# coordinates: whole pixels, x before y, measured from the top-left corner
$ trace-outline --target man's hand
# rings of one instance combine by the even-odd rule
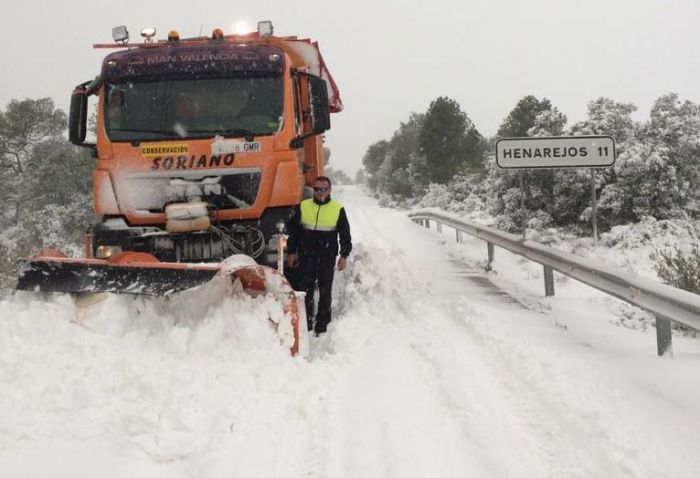
[[[292,268],[296,268],[298,265],[298,254],[288,254],[287,257],[286,263],[287,267]]]
[[[337,266],[337,267],[339,271],[343,271],[346,267],[347,263],[347,258],[342,256],[338,259]]]

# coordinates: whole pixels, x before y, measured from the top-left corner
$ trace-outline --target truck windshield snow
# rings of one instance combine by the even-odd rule
[[[105,99],[105,122],[107,134],[112,141],[145,141],[177,137],[186,138],[208,138],[218,135],[226,137],[275,134],[280,128],[283,112],[283,85],[281,76],[249,78],[221,78],[134,82],[107,85]]]

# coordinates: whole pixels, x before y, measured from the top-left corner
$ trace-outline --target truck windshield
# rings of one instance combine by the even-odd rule
[[[106,85],[105,106],[105,123],[108,136],[112,141],[139,141],[169,138],[204,138],[218,135],[228,137],[252,135],[268,135],[276,133],[281,127],[283,111],[283,85],[281,76],[249,78],[216,78],[137,82]]]

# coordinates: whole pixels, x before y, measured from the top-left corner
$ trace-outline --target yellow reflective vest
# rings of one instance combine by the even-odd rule
[[[332,200],[327,203],[319,205],[312,198],[304,200],[300,203],[301,217],[301,224],[303,228],[307,230],[326,231],[336,231],[340,213],[343,207],[339,202]]]

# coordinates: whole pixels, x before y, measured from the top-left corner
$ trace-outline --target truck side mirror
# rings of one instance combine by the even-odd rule
[[[69,139],[72,144],[79,145],[83,145],[86,137],[87,125],[87,116],[88,98],[86,85],[82,84],[75,88],[71,96],[69,116],[68,126],[69,132]]]
[[[326,82],[322,78],[309,75],[309,90],[311,102],[311,110],[313,121],[313,134],[321,134],[330,129],[330,107],[328,97],[328,92]]]

